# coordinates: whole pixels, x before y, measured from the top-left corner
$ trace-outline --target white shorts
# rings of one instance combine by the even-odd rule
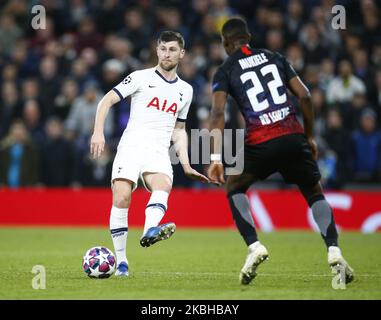
[[[150,191],[145,184],[143,177],[143,173],[147,172],[160,173],[166,174],[173,182],[173,171],[167,147],[165,148],[156,146],[132,145],[119,144],[113,164],[112,171],[111,183],[116,179],[127,179],[133,182],[133,191],[137,188],[138,180],[141,179],[145,188]]]

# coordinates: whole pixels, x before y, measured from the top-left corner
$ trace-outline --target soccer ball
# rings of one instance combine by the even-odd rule
[[[91,248],[85,253],[83,259],[83,270],[89,277],[94,278],[108,278],[113,274],[115,270],[116,260],[114,255],[111,250],[105,247],[98,246]]]

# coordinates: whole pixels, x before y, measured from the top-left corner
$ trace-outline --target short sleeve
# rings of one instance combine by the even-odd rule
[[[225,73],[221,67],[219,67],[216,72],[213,78],[212,85],[212,91],[214,92],[219,91],[223,91],[228,92],[229,87],[229,83],[227,74]]]
[[[291,80],[292,78],[297,77],[297,73],[296,72],[292,66],[285,57],[279,54],[279,56],[281,60],[284,67],[284,71],[286,78],[287,82]]]
[[[191,86],[189,91],[187,101],[185,106],[179,112],[178,116],[177,121],[184,122],[186,121],[190,106],[192,102],[193,96],[193,89]]]
[[[117,93],[121,100],[134,93],[138,90],[140,81],[139,80],[139,76],[138,72],[135,71],[129,75],[113,88],[113,90]]]

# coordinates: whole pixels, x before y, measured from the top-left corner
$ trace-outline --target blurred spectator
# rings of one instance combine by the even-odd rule
[[[73,61],[71,69],[71,74],[73,78],[77,83],[79,87],[80,92],[82,92],[84,87],[84,85],[87,81],[94,80],[94,79],[89,70],[89,66],[86,61],[82,58],[78,58]]]
[[[95,49],[91,48],[86,48],[82,51],[80,56],[88,67],[89,73],[97,79],[101,78],[101,69],[99,61],[97,52]]]
[[[102,187],[108,187],[110,184],[110,179],[112,170],[113,158],[106,144],[104,151],[100,157],[96,158],[92,157],[90,153],[86,156],[83,162],[83,166],[81,170],[80,177],[80,181],[81,185],[85,186]]]
[[[17,67],[13,64],[6,64],[3,68],[1,75],[1,78],[2,82],[6,82],[7,81],[12,82],[16,82],[18,79],[18,72]]]
[[[4,82],[2,85],[0,104],[0,140],[7,133],[10,125],[14,118],[21,116],[21,107],[16,85],[12,82]]]
[[[223,47],[220,41],[216,39],[212,41],[209,46],[209,63],[213,64],[211,65],[221,64],[226,57],[226,53],[224,52]]]
[[[119,60],[123,65],[126,73],[130,73],[136,70],[141,68],[141,62],[137,59],[132,56],[132,46],[131,42],[125,39],[117,38],[115,42],[114,46],[112,49],[112,53],[115,59]]]
[[[312,20],[316,26],[320,36],[322,46],[328,49],[329,47],[332,51],[336,51],[340,48],[341,42],[341,38],[339,32],[334,28],[332,28],[331,19],[332,21],[332,8],[334,4],[333,3],[327,4],[328,5],[315,6],[312,11]]]
[[[71,78],[66,78],[61,87],[60,93],[56,96],[53,104],[54,108],[52,113],[62,121],[66,120],[67,117],[71,109],[75,99],[77,98],[79,91],[76,81]]]
[[[173,30],[179,32],[183,35],[185,42],[188,43],[189,39],[189,31],[187,27],[183,25],[181,14],[178,8],[174,6],[162,5],[157,8],[156,12],[157,18],[157,22],[160,27],[158,33],[164,30]]]
[[[111,59],[106,61],[103,65],[102,82],[103,85],[101,89],[103,92],[107,92],[123,80],[125,72],[124,73],[125,68],[123,64],[119,60],[115,59]],[[130,110],[130,99],[124,99],[116,104],[113,108],[115,135],[119,136],[122,134],[128,122]]]
[[[2,140],[0,146],[0,184],[5,185],[12,188],[16,188],[26,186],[33,186],[37,185],[39,176],[39,161],[38,152],[34,145],[30,139],[24,124],[19,120],[15,120],[10,127],[9,135]]]
[[[366,93],[366,89],[364,84],[362,80],[357,77],[353,75],[351,63],[347,60],[342,60],[339,64],[339,76],[333,79],[329,84],[327,90],[327,99],[328,103],[341,103],[350,102],[350,101],[356,93]]]
[[[11,15],[3,13],[0,17],[0,53],[3,52],[3,54],[8,55],[13,51],[17,38],[18,39],[23,35],[23,31],[16,25],[14,18]]]
[[[8,1],[7,1],[3,11],[5,13],[3,14],[8,14],[12,16],[17,24],[21,29],[26,30],[28,27],[29,17],[29,13],[27,1],[19,0],[10,0]]]
[[[194,34],[197,35],[195,40],[200,41],[201,41],[201,37],[200,36],[202,32],[202,22],[204,18],[208,13],[209,9],[209,4],[207,1],[203,0],[194,0],[190,1],[190,8],[188,8],[188,12],[185,16],[185,23]],[[192,48],[194,44],[192,41]],[[212,21],[212,17],[210,17],[211,19]]]
[[[45,138],[43,131],[43,129],[40,108],[38,102],[35,100],[30,99],[25,101],[23,108],[22,114],[22,118],[30,136],[36,146],[38,146],[42,144]]]
[[[101,7],[97,13],[96,17],[96,21],[100,32],[106,34],[113,32],[115,32],[120,29],[123,25],[123,19],[121,13],[123,11],[123,7],[120,0],[106,0],[101,2]]]
[[[228,1],[226,0],[211,0],[212,7],[211,8],[211,14],[214,18],[215,24],[215,31],[219,33],[222,29],[223,24],[236,13],[235,10],[230,7]]]
[[[252,41],[256,47],[264,47],[266,42],[265,40],[267,31],[268,9],[264,6],[260,5],[256,10],[254,18],[249,22],[250,30],[253,34],[253,38]]]
[[[317,88],[320,86],[319,77],[319,66],[316,65],[312,65],[308,64],[304,70],[304,75],[303,79],[305,83],[310,89]]]
[[[372,99],[372,103],[376,106],[376,112],[378,117],[379,123],[379,127],[381,127],[381,69],[377,71],[375,75],[375,86],[371,99]]]
[[[335,153],[329,148],[327,144],[324,140],[321,139],[317,141],[318,145],[318,158],[317,162],[321,174],[321,178],[320,182],[323,186],[323,187],[328,189],[332,188],[337,187],[336,181],[337,177],[337,173],[336,169],[337,165],[337,157]]]
[[[102,94],[99,90],[98,84],[94,81],[88,81],[85,85],[83,94],[75,100],[68,117],[66,121],[66,128],[70,131],[70,135],[73,139],[75,136],[78,140],[82,138],[87,139],[92,133],[95,117],[96,112],[98,103],[102,97]],[[113,129],[112,125],[113,121],[113,111],[111,108],[106,120],[104,130],[106,138],[112,136]]]
[[[326,122],[325,115],[327,110],[326,109],[326,104],[324,92],[320,89],[316,87],[311,90],[311,95],[312,101],[314,108],[315,119],[314,120],[314,134],[318,136],[322,136],[324,133],[326,129]]]
[[[266,37],[266,43],[265,45],[268,50],[281,53],[284,54],[283,50],[284,48],[284,36],[280,30],[276,29],[272,29],[267,32]]]
[[[303,15],[304,15],[302,2],[299,0],[292,0],[288,2],[287,9],[287,20],[286,18],[287,24],[287,33],[288,41],[293,42],[298,40],[298,35],[303,25]]]
[[[90,13],[88,5],[87,6],[86,1],[82,0],[70,0],[69,13],[70,23],[75,27],[80,24],[81,20],[85,18]]]
[[[363,111],[367,108],[372,108],[370,104],[368,102],[365,94],[361,93],[356,93],[351,101],[351,103],[343,104],[342,107],[343,112],[344,116],[345,126],[350,130],[354,130],[359,128]]]
[[[305,66],[303,50],[301,46],[297,43],[293,43],[288,46],[286,54],[287,59],[289,62],[293,67],[297,73],[301,72]]]
[[[198,73],[197,74],[197,69],[192,56],[189,54],[184,57],[181,64],[179,68],[179,73],[182,79],[190,84],[193,88],[193,101],[197,103],[198,103],[198,100],[201,96],[203,88],[206,82],[204,78]]]
[[[329,84],[334,78],[334,65],[331,59],[323,59],[320,65],[319,76],[318,75],[319,81],[319,87],[324,90],[325,93],[327,89]]]
[[[135,57],[141,57],[141,52],[146,49],[149,44],[150,40],[149,33],[150,35],[150,28],[146,24],[143,17],[141,12],[138,7],[134,7],[126,10],[124,16],[125,26],[119,30],[118,34],[121,38],[125,39],[129,39],[133,44],[133,48],[132,53]]]
[[[375,67],[380,68],[381,68],[381,40],[378,40],[374,45],[371,51],[371,60]]]
[[[43,102],[43,96],[41,93],[41,88],[38,79],[34,78],[27,78],[22,82],[21,87],[21,101],[23,105],[24,105],[26,101],[31,100],[36,100],[38,103],[40,111],[41,116],[44,120],[48,112],[46,106]],[[17,115],[21,117],[23,115],[21,114]],[[21,112],[22,113],[22,109]]]
[[[80,53],[84,49],[89,47],[98,50],[102,48],[103,42],[103,36],[97,32],[96,26],[91,16],[87,16],[80,19],[78,29],[78,33],[76,39],[76,50]]]
[[[326,131],[323,136],[323,137],[327,144],[328,148],[334,152],[336,157],[335,170],[336,173],[334,178],[331,178],[330,183],[330,187],[337,188],[341,188],[345,182],[349,174],[348,161],[350,154],[350,136],[348,132],[343,125],[343,120],[339,110],[337,109],[330,109],[327,114],[327,127]]]
[[[20,38],[14,45],[14,49],[10,53],[10,62],[16,66],[18,73],[18,77],[22,79],[23,78],[36,76],[38,72],[38,67],[39,55],[34,52],[28,49],[28,45],[26,41]]]
[[[306,63],[311,64],[319,64],[325,58],[327,58],[328,51],[326,45],[322,41],[321,35],[317,27],[314,23],[307,23],[301,32],[299,40],[303,44]]]
[[[46,45],[50,42],[55,40],[55,25],[54,21],[51,17],[47,16],[45,20],[46,24],[46,28],[40,28],[36,30],[35,36],[30,39],[29,45],[33,50],[35,52],[40,55],[41,55]]]
[[[41,182],[47,186],[69,186],[74,180],[74,150],[72,144],[64,139],[64,132],[62,123],[60,119],[53,117],[48,119],[45,127],[46,139],[42,145],[41,150]]]
[[[106,61],[103,65],[102,72],[102,85],[103,83],[102,90],[103,92],[107,92],[113,88],[115,86],[123,79],[125,72],[125,68],[123,64],[123,63],[116,59],[111,59]]]
[[[369,63],[367,53],[364,49],[358,49],[353,52],[352,57],[353,57],[354,75],[361,79],[364,83],[365,84],[368,91],[372,86],[374,75],[372,71],[369,66]]]
[[[362,114],[361,118],[360,129],[356,130],[352,135],[353,160],[352,167],[355,181],[370,182],[375,181],[380,178],[381,166],[381,131],[376,128],[376,115],[374,111],[370,109],[365,109]]]
[[[54,99],[58,95],[60,88],[61,78],[58,74],[58,68],[56,59],[54,57],[46,56],[41,60],[40,65],[40,76],[39,81],[41,89],[44,93],[40,96],[43,102],[43,105],[47,107],[46,114],[51,114],[53,110]]]

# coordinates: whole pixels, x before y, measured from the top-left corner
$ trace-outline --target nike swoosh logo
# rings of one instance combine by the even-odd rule
[[[153,86],[149,85],[149,88],[155,88],[157,86]]]

